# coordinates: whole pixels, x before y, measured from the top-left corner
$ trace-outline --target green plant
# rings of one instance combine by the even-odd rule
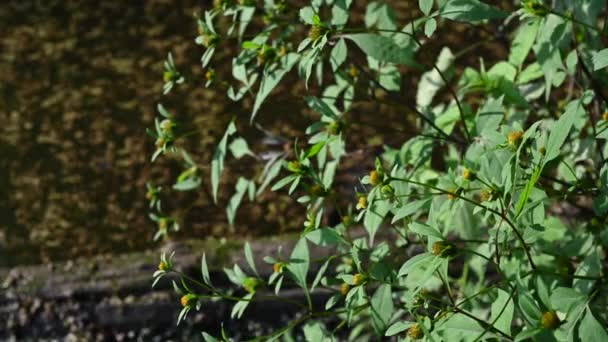
[[[155,273],[155,281],[173,271],[182,282],[173,284],[177,291],[187,295],[180,320],[206,300],[219,298],[236,302],[231,316],[238,319],[260,293],[281,300],[280,288],[289,282],[303,288],[308,303],[291,303],[303,309],[301,316],[262,340],[288,335],[301,326],[307,341],[334,340],[349,325],[351,341],[398,335],[401,340],[453,341],[508,340],[606,341],[607,300],[606,251],[608,232],[605,228],[608,211],[607,121],[605,89],[608,49],[601,49],[608,33],[599,26],[605,3],[597,0],[543,2],[531,0],[516,4],[503,0],[501,8],[476,0],[420,0],[415,20],[399,24],[390,3],[377,1],[367,4],[363,23],[349,24],[352,0],[316,1],[298,9],[284,1],[267,0],[263,3],[222,1],[200,18],[198,43],[206,47],[202,67],[212,63],[214,51],[223,44],[237,44],[238,55],[231,61],[235,84],[228,85],[228,97],[235,101],[254,96],[250,118],[234,118],[218,145],[211,163],[211,194],[217,203],[220,177],[229,151],[236,160],[254,154],[237,131],[236,121],[255,122],[270,94],[289,73],[297,74],[308,88],[304,103],[318,116],[306,129],[306,139],[295,139],[293,150],[268,160],[258,181],[240,177],[226,210],[230,223],[246,192],[252,200],[273,182],[272,190],[296,194],[307,212],[303,233],[287,259],[264,258],[274,271],[266,281],[257,272],[250,244],[245,244],[248,274],[237,265],[224,271],[232,282],[246,290],[245,294],[213,287],[204,256],[200,280],[178,271],[163,255],[165,269]],[[396,145],[385,145],[368,174],[361,177],[353,198],[334,184],[343,161],[351,158],[347,138],[356,119],[357,102],[376,103],[395,107],[411,116],[413,134]],[[456,52],[443,45],[435,63],[420,57],[444,29],[454,26],[484,38]],[[156,123],[155,138],[164,139],[154,156],[179,151],[177,124]],[[489,44],[506,49],[503,57],[463,62],[461,70],[456,62]],[[309,243],[335,249],[333,256],[317,261],[309,256]],[[313,306],[310,294],[319,287],[334,293],[323,308]],[[404,86],[403,76],[420,73],[415,97]],[[331,226],[326,209],[335,208],[343,219]],[[363,225],[368,235],[354,238],[351,231]],[[200,188],[200,178],[188,188],[176,188],[184,179],[175,184],[176,191]],[[366,113],[376,122],[383,120],[382,113]],[[167,120],[174,120],[160,104],[159,112]],[[309,271],[313,263],[321,265],[313,278]],[[205,341],[218,340],[204,333]],[[186,163],[196,165],[183,152]],[[221,77],[213,71],[213,81]]]

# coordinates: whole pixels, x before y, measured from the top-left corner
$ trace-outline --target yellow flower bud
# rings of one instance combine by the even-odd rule
[[[360,196],[358,199],[357,209],[365,209],[367,206],[367,198],[364,196]]]
[[[350,290],[350,285],[346,283],[343,283],[340,288],[340,293],[345,296],[347,295]]]
[[[358,273],[354,275],[354,277],[353,282],[356,286],[364,284],[366,281],[367,280],[365,275],[360,273]]]
[[[602,118],[604,121],[608,121],[608,111],[607,111],[603,113]]]
[[[467,168],[463,171],[463,177],[465,180],[469,180],[471,181],[475,180],[475,173],[471,170]]]
[[[554,311],[543,312],[541,319],[541,323],[544,328],[547,329],[553,330],[559,327],[560,323],[560,321],[557,315]]]
[[[520,143],[523,138],[524,132],[522,131],[516,131],[509,133],[507,138],[508,140],[508,144],[511,146],[515,147],[519,146]]]
[[[274,274],[275,273],[280,273],[282,271],[283,265],[282,263],[278,262],[273,265]]]
[[[187,294],[183,296],[182,296],[180,300],[181,305],[185,307],[194,307],[196,303],[197,299],[197,296],[193,294]]]
[[[381,183],[382,180],[381,179],[380,175],[376,170],[372,170],[369,175],[370,183],[371,185],[375,186]]]
[[[164,262],[160,262],[159,266],[158,264],[158,269],[162,271],[167,271],[168,269],[168,265]]]
[[[424,333],[420,326],[417,323],[413,325],[408,329],[407,334],[411,339],[416,340],[421,339],[424,335]]]

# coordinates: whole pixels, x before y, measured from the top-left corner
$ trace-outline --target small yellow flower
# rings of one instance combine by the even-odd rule
[[[167,218],[160,218],[158,221],[158,226],[160,230],[166,230],[167,228],[169,223]]]
[[[466,180],[471,180],[471,181],[475,179],[475,173],[471,170],[467,168],[465,168],[465,170],[463,172],[463,178]]]
[[[208,69],[205,74],[205,79],[209,82],[213,82],[215,80],[216,74],[214,69]]]
[[[164,147],[167,141],[164,138],[160,137],[156,140],[155,145],[156,147],[160,149]]]
[[[195,304],[197,300],[197,296],[193,294],[187,294],[183,296],[182,296],[180,300],[181,305],[185,307],[193,307]]]
[[[169,119],[164,119],[159,125],[162,131],[166,134],[170,134],[174,125],[172,121]]]
[[[447,195],[448,199],[453,200],[457,199],[459,197],[458,194],[458,190],[456,189],[450,189]]]
[[[348,72],[349,72],[349,75],[353,78],[357,78],[359,74],[359,70],[353,65],[351,65]]]
[[[275,273],[281,273],[283,266],[283,264],[279,262],[278,262],[273,265],[274,274]]]
[[[520,144],[522,139],[523,139],[524,132],[522,131],[516,131],[509,133],[507,138],[508,140],[508,144],[512,146],[516,147]]]
[[[354,275],[354,277],[353,282],[356,286],[364,284],[366,281],[366,277],[364,274],[358,273]]]
[[[381,183],[381,179],[380,175],[376,170],[372,170],[369,175],[370,183],[371,185],[375,186]]]
[[[419,324],[414,324],[408,329],[407,334],[411,339],[416,340],[421,339],[424,335],[424,333]]]
[[[356,208],[360,210],[363,209],[365,209],[367,206],[367,198],[364,196],[360,196],[358,199],[358,203]]]
[[[168,269],[168,265],[164,262],[160,262],[159,266],[158,264],[158,269],[162,271],[167,271]]]
[[[313,42],[316,41],[326,34],[328,30],[327,29],[326,27],[318,25],[313,25],[315,26],[312,26],[308,34],[308,36]]]
[[[603,113],[602,118],[604,121],[608,121],[608,111],[607,111]]]
[[[544,328],[547,329],[553,330],[559,327],[560,323],[560,321],[557,315],[554,311],[543,312],[541,319],[541,323]]]
[[[488,189],[483,189],[480,194],[482,202],[486,202],[492,199],[492,191]]]
[[[327,195],[327,191],[320,185],[319,184],[315,184],[310,188],[310,192],[312,196],[317,197],[324,197]]]
[[[340,288],[340,293],[345,296],[347,295],[350,290],[350,285],[346,283],[343,283]]]
[[[444,241],[438,241],[434,243],[433,244],[431,248],[431,254],[436,255],[434,256],[447,257],[453,255],[455,250],[454,251],[455,247],[452,243]]]

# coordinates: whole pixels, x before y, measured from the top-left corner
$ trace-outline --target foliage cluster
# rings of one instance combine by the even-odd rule
[[[244,248],[249,270],[235,266],[224,271],[239,289],[223,290],[213,285],[204,255],[201,264],[201,280],[180,272],[170,256],[162,255],[155,283],[168,274],[177,274],[180,281],[173,283],[183,306],[178,323],[192,310],[204,310],[206,301],[221,300],[235,301],[231,316],[238,320],[252,301],[261,296],[272,297],[302,307],[302,314],[285,327],[257,340],[282,339],[289,342],[301,331],[307,341],[368,340],[378,336],[394,336],[397,340],[460,341],[500,340],[577,341],[607,341],[606,263],[608,198],[608,168],[606,164],[608,129],[608,102],[604,94],[608,49],[601,49],[606,38],[603,0],[516,1],[509,8],[474,0],[419,0],[419,18],[407,23],[398,23],[390,3],[377,0],[367,4],[363,23],[350,23],[352,0],[314,0],[300,8],[283,1],[219,1],[197,19],[198,43],[205,49],[201,62],[206,71],[206,87],[220,83],[212,67],[215,53],[229,43],[241,47],[232,60],[232,80],[221,80],[229,85],[227,95],[232,101],[254,101],[249,118],[235,117],[217,145],[211,165],[210,189],[215,202],[227,157],[246,162],[256,155],[238,131],[236,121],[256,123],[277,84],[294,72],[309,89],[304,102],[318,117],[306,129],[306,138],[294,137],[293,149],[257,160],[265,165],[261,174],[240,177],[225,209],[230,223],[245,196],[252,201],[264,191],[286,191],[307,209],[302,234],[289,255],[254,256],[248,243]],[[359,179],[349,205],[343,205],[345,193],[334,184],[341,165],[351,157],[346,139],[352,120],[350,113],[355,102],[376,102],[394,106],[416,118],[416,135],[395,146],[386,145],[375,159],[375,167]],[[196,191],[207,185],[180,140],[187,136],[187,124],[159,103],[157,124],[148,132],[157,140],[153,161],[169,153],[183,156],[185,167],[170,191]],[[492,33],[487,41],[472,42],[457,52],[444,45],[434,61],[422,60],[419,55],[451,21]],[[482,57],[476,64],[458,68],[456,62],[461,55],[499,38],[509,43],[509,56],[488,66]],[[163,215],[157,188],[151,185],[149,195],[159,238],[180,227],[174,219]],[[165,65],[165,94],[184,81],[170,54]],[[300,286],[307,298],[307,303],[291,302],[280,294],[285,286]],[[413,102],[411,90],[402,86],[406,70],[420,72]],[[335,249],[333,256],[319,260],[308,252],[311,244]],[[333,294],[323,307],[313,307],[311,292],[328,291]],[[256,269],[256,260],[263,258],[275,271],[266,280]],[[203,333],[205,341],[231,340],[223,329],[221,338]],[[328,210],[339,212],[340,222],[329,220]],[[365,236],[355,233],[360,225],[365,228]],[[383,120],[377,113],[371,113],[373,121]]]

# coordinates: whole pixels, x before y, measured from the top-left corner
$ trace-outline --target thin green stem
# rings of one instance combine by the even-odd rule
[[[505,220],[505,222],[509,225],[524,248],[528,261],[532,269],[536,269],[536,266],[531,255],[529,246],[525,242],[521,234],[513,222],[511,222],[505,214],[494,209],[486,206],[473,200],[460,195],[448,190],[439,188],[428,184],[416,181],[409,179],[397,178],[391,177],[391,180],[400,181],[412,184],[421,186],[441,192],[445,194],[449,194],[472,204],[497,215]]]

